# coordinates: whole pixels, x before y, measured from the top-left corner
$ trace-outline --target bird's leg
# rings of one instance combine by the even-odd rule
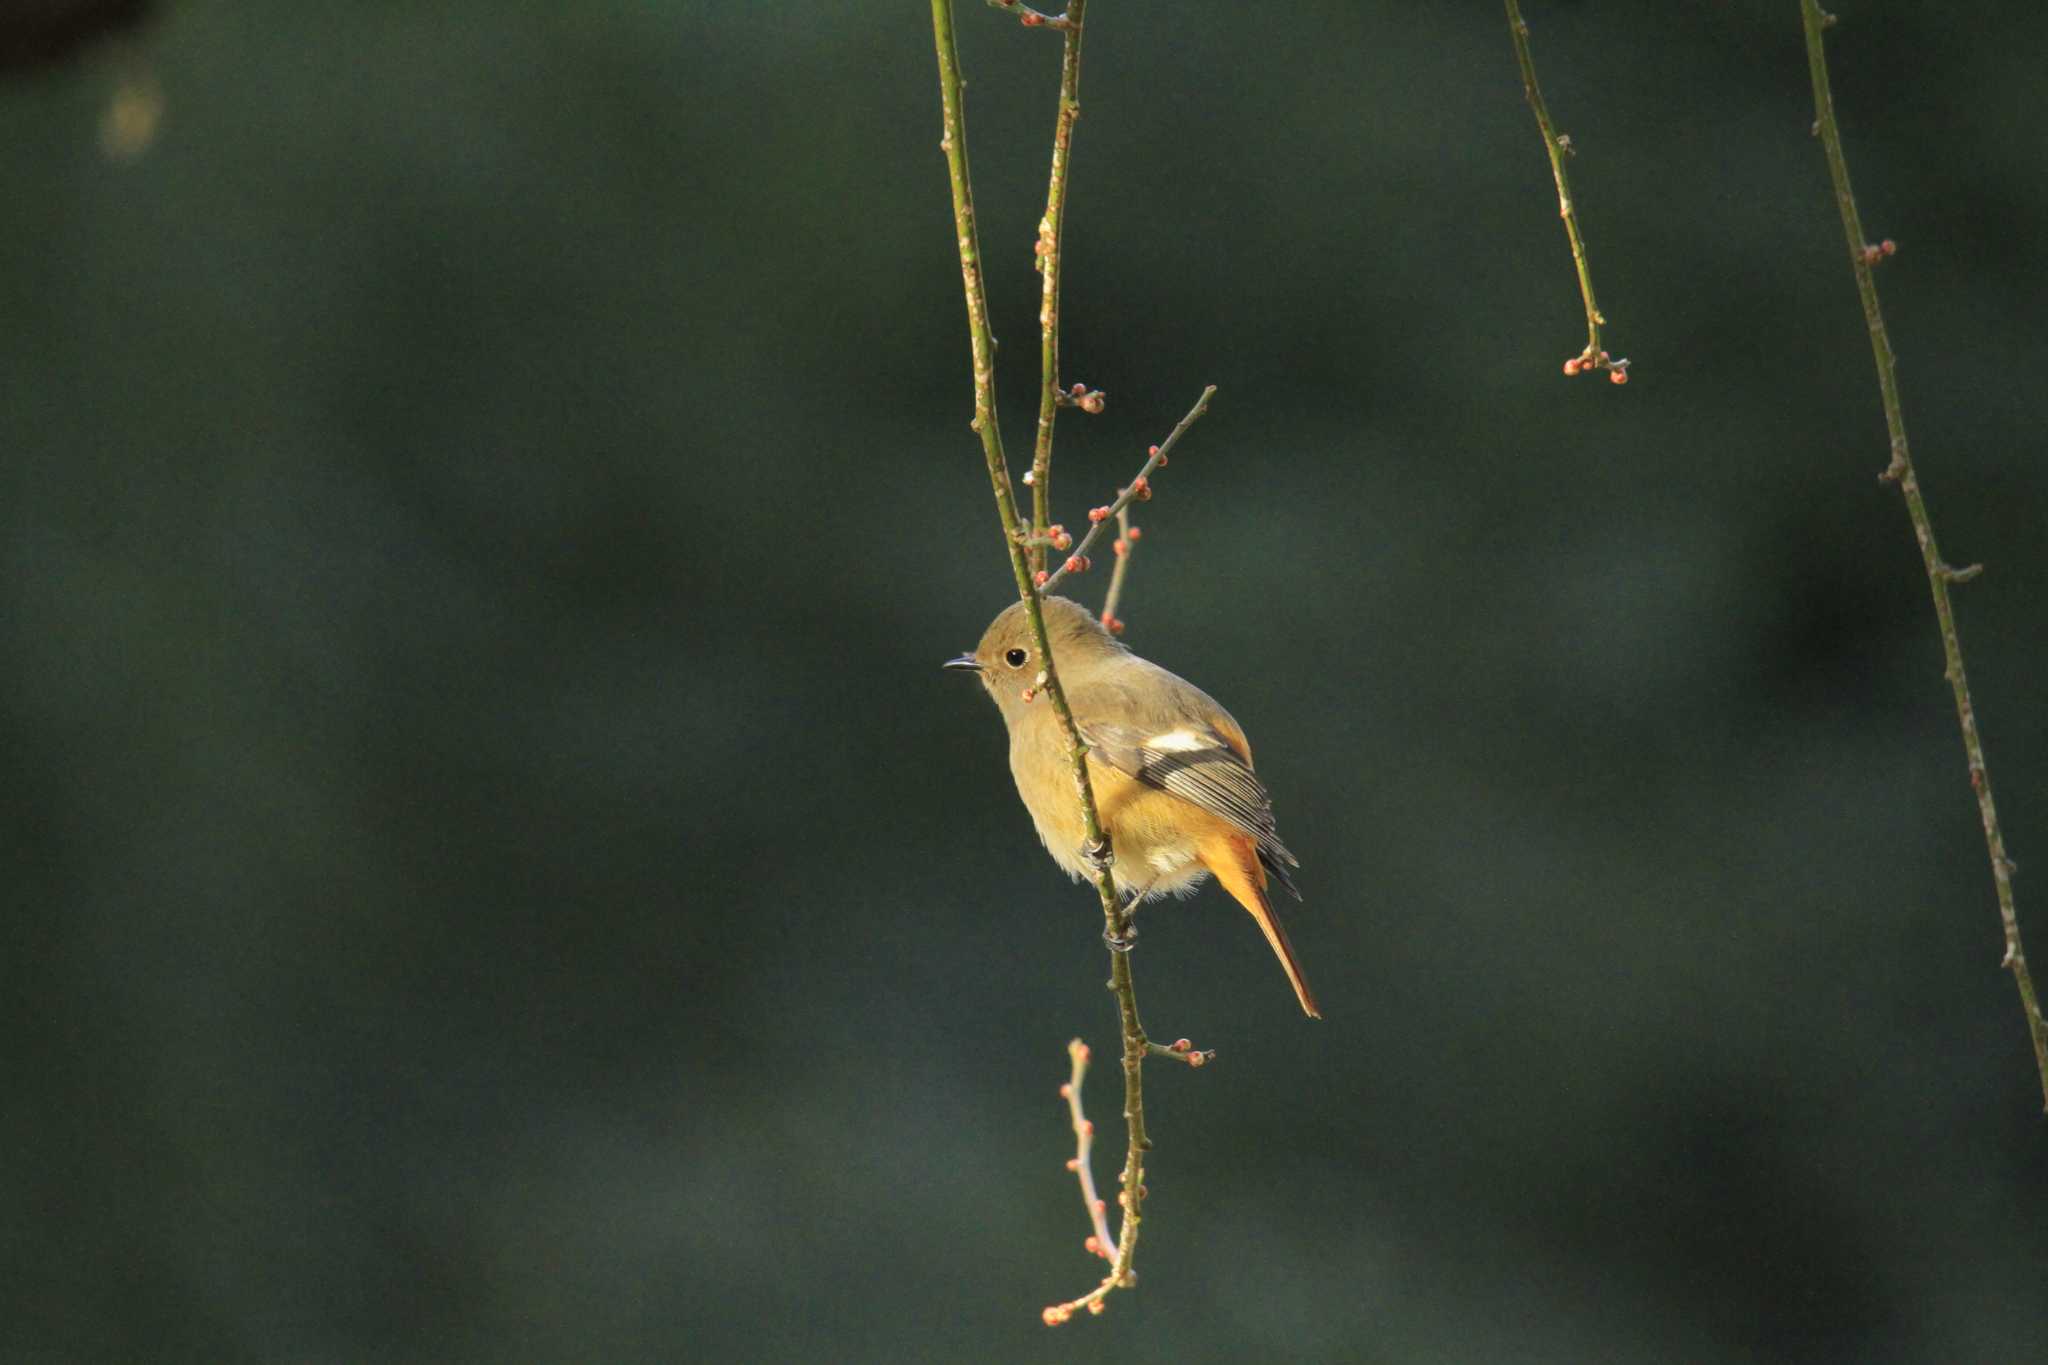
[[[1116,934],[1106,925],[1103,936],[1105,944],[1114,952],[1129,952],[1137,940],[1136,911],[1157,877],[1124,896],[1122,909],[1125,932],[1121,935]]]

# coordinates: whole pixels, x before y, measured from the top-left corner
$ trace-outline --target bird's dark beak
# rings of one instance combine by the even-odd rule
[[[942,667],[951,670],[963,670],[980,672],[981,666],[973,654],[964,654],[944,662]]]

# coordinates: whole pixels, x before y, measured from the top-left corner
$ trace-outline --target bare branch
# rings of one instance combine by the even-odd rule
[[[1118,1245],[1108,1229],[1105,1202],[1098,1196],[1091,1165],[1094,1125],[1085,1116],[1082,1104],[1082,1090],[1091,1053],[1086,1043],[1077,1037],[1068,1044],[1071,1068],[1069,1081],[1061,1087],[1060,1093],[1067,1102],[1076,1142],[1076,1156],[1068,1162],[1068,1168],[1076,1172],[1085,1208],[1090,1218],[1093,1232],[1084,1245],[1089,1252],[1114,1262]]]
[[[2004,932],[2003,967],[2012,970],[2029,1032],[2043,1093],[2044,1111],[2048,1111],[2048,1034],[2021,941],[2012,887],[2013,863],[2006,854],[1968,682],[1950,594],[1951,584],[1973,578],[1982,566],[1953,569],[1940,554],[1908,444],[1892,348],[1880,306],[1872,267],[1893,254],[1896,245],[1888,240],[1872,246],[1864,236],[1834,112],[1822,34],[1835,20],[1813,0],[1800,0],[1816,111],[1815,129],[1824,148],[1847,241],[1849,257],[1870,336],[1890,442],[1889,461],[1880,478],[1900,486],[1922,556],[1943,644],[1946,677],[1951,685],[1968,766],[1969,780],[1977,801]]]
[[[1555,131],[1536,76],[1529,45],[1529,29],[1520,14],[1517,0],[1505,0],[1507,17],[1527,99],[1533,111],[1552,168],[1559,199],[1560,214],[1566,228],[1584,304],[1589,338],[1584,352],[1564,363],[1564,373],[1569,376],[1596,369],[1607,369],[1612,383],[1627,383],[1629,360],[1612,358],[1601,345],[1601,330],[1606,321],[1596,302],[1584,238],[1581,232],[1564,159],[1574,153],[1570,138]]]
[[[1033,530],[1045,533],[1050,519],[1050,470],[1055,420],[1059,407],[1072,405],[1100,413],[1104,396],[1077,384],[1071,396],[1061,391],[1059,372],[1059,311],[1067,186],[1075,124],[1080,116],[1079,85],[1085,0],[1070,0],[1066,15],[1061,82],[1044,213],[1039,224],[1035,250],[1037,267],[1041,274],[1041,390],[1034,458],[1027,480],[1033,491]],[[1045,569],[1045,552],[1042,547],[1033,552],[1033,571]]]
[[[1116,513],[1118,530],[1117,539],[1111,544],[1115,558],[1111,580],[1100,615],[1101,622],[1112,634],[1122,635],[1126,624],[1116,615],[1126,583],[1131,560],[1135,552],[1135,542],[1142,535],[1141,530],[1130,522],[1128,504]]]
[[[1148,457],[1133,480],[1123,488],[1112,502],[1090,510],[1091,528],[1061,568],[1047,576],[1039,584],[1039,592],[1050,592],[1069,572],[1084,572],[1090,563],[1088,553],[1107,525],[1126,509],[1131,501],[1148,499],[1151,494],[1149,475],[1167,463],[1172,449],[1191,426],[1205,413],[1217,387],[1211,385],[1204,388],[1194,405],[1162,443],[1149,449]]]

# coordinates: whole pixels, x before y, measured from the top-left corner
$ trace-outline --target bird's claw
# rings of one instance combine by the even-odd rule
[[[1109,871],[1113,863],[1113,851],[1110,841],[1106,839],[1084,843],[1081,851],[1084,857],[1099,877]]]
[[[1139,934],[1135,923],[1127,921],[1124,927],[1124,932],[1120,935],[1110,928],[1105,926],[1103,937],[1105,944],[1112,952],[1127,953],[1133,948]]]

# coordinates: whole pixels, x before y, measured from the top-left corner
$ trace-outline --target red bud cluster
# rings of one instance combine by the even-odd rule
[[[1573,376],[1599,369],[1606,369],[1613,384],[1627,384],[1626,372],[1629,361],[1625,358],[1614,360],[1608,351],[1601,350],[1595,354],[1589,347],[1587,351],[1564,362],[1563,373],[1567,376]]]

